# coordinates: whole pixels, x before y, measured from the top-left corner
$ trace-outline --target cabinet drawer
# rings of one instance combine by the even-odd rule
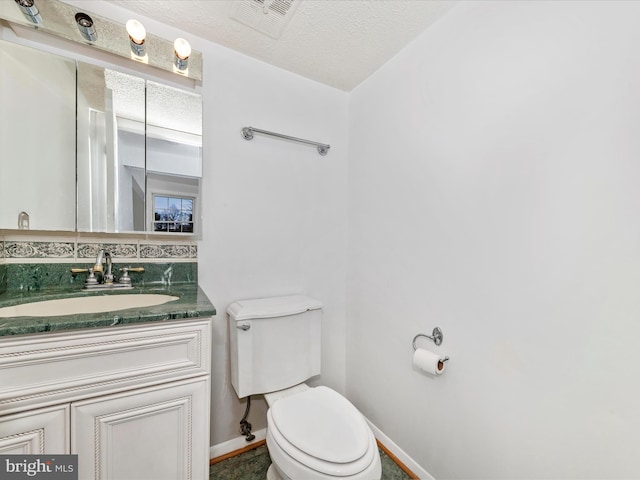
[[[70,333],[60,333],[8,338],[0,338],[0,415],[29,408],[71,401],[148,385],[210,373],[211,343],[211,319],[207,318],[102,329],[86,330]]]

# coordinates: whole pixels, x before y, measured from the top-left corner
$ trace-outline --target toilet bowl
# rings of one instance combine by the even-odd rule
[[[267,415],[267,446],[273,463],[268,472],[267,480],[310,480],[331,479],[368,480],[379,479],[381,475],[380,459],[375,439],[371,430],[361,414],[347,399],[328,387],[309,388],[305,385],[294,387],[292,395],[280,392],[265,395],[270,406]]]

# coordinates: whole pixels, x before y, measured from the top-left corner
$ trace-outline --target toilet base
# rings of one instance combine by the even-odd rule
[[[377,447],[375,446],[375,457],[371,464],[365,470],[353,475],[343,477],[327,475],[310,469],[292,459],[284,452],[274,439],[271,430],[267,425],[266,443],[272,462],[267,471],[267,480],[333,480],[381,480],[381,462]],[[292,473],[289,475],[283,471],[283,466]],[[369,432],[372,440],[375,445],[375,439],[372,432]]]
[[[266,479],[269,480],[286,480],[286,478],[283,478],[278,471],[274,464],[272,463],[269,467],[267,471]]]

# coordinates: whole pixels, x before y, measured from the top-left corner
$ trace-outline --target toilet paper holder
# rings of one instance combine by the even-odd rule
[[[432,335],[429,335],[420,333],[414,336],[412,343],[413,349],[415,352],[418,348],[416,342],[418,338],[423,337],[427,338],[433,341],[437,347],[443,343],[443,332],[439,327],[435,327],[432,332]],[[446,356],[439,361],[443,363],[449,361],[449,356]]]
[[[436,346],[441,346],[443,339],[443,332],[439,327],[435,327],[432,332],[432,335],[428,335],[419,333],[413,339],[412,343],[414,351],[417,350],[416,341],[418,338],[423,337],[427,338],[433,341]]]
[[[418,347],[417,348],[416,342],[418,338],[423,337],[427,338],[433,341],[437,347],[438,346],[441,345],[443,340],[443,332],[439,327],[435,327],[432,332],[432,335],[420,334],[415,335],[412,342],[413,350],[416,351]],[[443,363],[449,360],[449,356],[445,356],[442,360]]]

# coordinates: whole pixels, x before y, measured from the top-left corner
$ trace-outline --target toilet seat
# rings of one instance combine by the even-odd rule
[[[326,387],[316,387],[277,401],[268,411],[268,431],[280,449],[294,460],[311,469],[326,475],[340,477],[356,475],[369,467],[376,458],[377,450],[373,434],[360,413],[348,400],[336,392]]]

